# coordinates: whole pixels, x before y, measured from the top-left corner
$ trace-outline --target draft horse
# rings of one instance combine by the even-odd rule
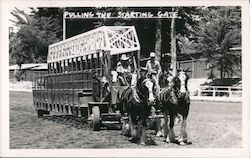
[[[155,100],[155,96],[153,91],[154,89],[154,82],[150,79],[145,76],[147,75],[141,74],[139,75],[133,74],[132,79],[132,85],[130,86],[124,87],[119,90],[117,94],[117,107],[120,111],[123,116],[125,116],[125,113],[128,118],[128,123],[125,123],[122,130],[122,134],[127,136],[131,136],[130,141],[132,142],[139,143],[147,145],[151,145],[156,143],[150,138],[148,139],[146,132],[146,127],[147,125],[146,120],[149,116],[151,112],[151,106],[154,104]]]
[[[184,145],[192,142],[188,142],[186,129],[187,121],[187,117],[189,112],[190,102],[189,92],[187,86],[188,81],[189,77],[184,71],[180,71],[172,80],[170,83],[170,85],[162,89],[159,95],[159,99],[164,117],[164,136],[165,140],[168,144],[170,142],[179,143],[180,145]],[[174,127],[175,121],[176,116],[182,116],[181,133],[179,140],[175,139]]]

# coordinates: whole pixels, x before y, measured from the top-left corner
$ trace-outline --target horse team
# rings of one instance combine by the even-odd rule
[[[147,145],[151,145],[155,144],[154,140],[146,134],[147,125],[147,121],[152,112],[152,109],[157,109],[164,115],[164,119],[157,119],[164,122],[157,123],[158,126],[163,123],[163,127],[156,127],[162,130],[157,130],[157,136],[163,135],[165,142],[170,143],[168,142],[176,143],[181,145],[185,145],[189,143],[187,136],[186,128],[187,122],[187,118],[189,111],[190,102],[189,93],[187,86],[188,81],[189,77],[185,71],[180,71],[177,75],[172,78],[170,82],[166,76],[165,78],[166,74],[162,74],[160,78],[161,78],[161,91],[157,95],[155,92],[155,85],[154,80],[150,78],[147,74],[141,72],[132,75],[131,86],[123,87],[118,91],[117,96],[118,101],[115,107],[120,111],[122,115],[128,117],[128,121],[124,121],[122,129],[122,134],[130,137],[129,141]],[[177,141],[174,131],[174,126],[176,117],[182,117],[181,129],[181,133]]]

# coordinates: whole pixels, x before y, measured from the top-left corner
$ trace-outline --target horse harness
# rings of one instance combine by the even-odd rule
[[[120,94],[119,97],[119,98],[123,98],[127,100],[129,102],[127,103],[132,102],[133,98],[135,102],[135,103],[139,104],[145,102],[145,100],[147,100],[146,96],[135,87],[137,86],[132,87],[128,86],[124,88],[123,89]],[[146,79],[144,80],[143,80],[142,84],[143,84],[147,81],[151,79]],[[132,96],[131,94],[132,92]]]
[[[174,105],[178,105],[178,99],[182,98],[180,97],[180,93],[181,95],[180,90],[176,90],[173,88],[173,84],[171,85],[170,85],[167,87],[162,89],[159,95],[159,100],[167,102],[168,101],[169,101]],[[185,96],[184,100],[188,100],[189,94],[189,92],[187,91],[185,92]],[[164,96],[169,96],[166,98],[164,98]]]

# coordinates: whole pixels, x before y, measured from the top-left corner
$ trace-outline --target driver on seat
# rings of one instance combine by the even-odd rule
[[[158,95],[160,91],[159,81],[159,77],[162,71],[161,65],[160,65],[159,61],[156,60],[155,57],[156,59],[156,54],[153,52],[151,52],[150,55],[150,60],[147,61],[146,68],[148,72],[148,74],[155,82],[156,95]]]
[[[120,62],[117,63],[117,68],[116,70],[118,74],[118,77],[122,84],[122,86],[126,85],[130,85],[131,80],[132,76],[130,63],[129,61],[129,57],[126,56],[126,54],[123,54],[120,59]]]

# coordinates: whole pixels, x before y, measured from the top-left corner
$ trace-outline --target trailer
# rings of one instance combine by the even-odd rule
[[[121,86],[113,81],[112,80],[112,71],[115,71],[116,65],[122,54],[125,54],[131,57],[134,69],[140,69],[140,45],[136,31],[134,26],[103,26],[92,30],[53,44],[49,46],[47,59],[48,69],[48,74],[36,78],[33,84],[33,103],[39,117],[50,113],[51,111],[74,116],[88,118],[91,122],[93,130],[100,130],[101,127],[111,123],[112,124],[121,124],[121,113],[113,111],[116,103],[116,94]]]

